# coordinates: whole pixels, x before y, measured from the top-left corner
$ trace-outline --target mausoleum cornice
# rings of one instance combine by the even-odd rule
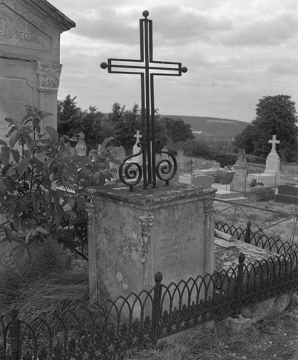
[[[76,27],[76,23],[70,19],[51,4],[46,0],[31,0],[31,2],[38,6],[40,8],[45,12],[56,22],[58,22],[61,27],[65,29],[61,31],[67,31],[74,27]]]

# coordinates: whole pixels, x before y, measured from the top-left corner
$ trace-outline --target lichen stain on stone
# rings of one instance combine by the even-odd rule
[[[116,275],[116,278],[119,282],[123,280],[123,278],[122,274],[118,271]]]
[[[119,255],[122,257],[124,263],[126,263],[128,261],[137,257],[137,251],[138,253],[136,246],[130,237],[126,237],[126,236],[121,239],[121,240],[117,250],[118,250]]]
[[[123,282],[122,286],[124,290],[127,290],[128,288],[128,284],[124,283]]]
[[[135,249],[133,248],[131,252],[131,259],[135,261],[139,258],[139,255]]]

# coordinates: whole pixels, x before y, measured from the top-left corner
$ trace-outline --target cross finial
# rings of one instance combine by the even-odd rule
[[[142,135],[141,135],[139,130],[138,129],[136,135],[133,136],[136,138],[136,146],[140,141],[140,140],[142,137]]]
[[[146,19],[149,15],[149,11],[148,10],[144,10],[142,14]]]
[[[267,141],[272,144],[272,147],[271,152],[276,152],[276,144],[279,144],[280,142],[280,141],[276,139],[276,135],[273,135],[272,140]]]

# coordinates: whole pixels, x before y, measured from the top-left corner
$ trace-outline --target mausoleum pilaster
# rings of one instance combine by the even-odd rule
[[[56,129],[57,123],[57,105],[56,107],[57,99],[57,94],[59,85],[62,66],[61,64],[43,62],[41,61],[36,61],[37,66],[36,69],[38,80],[39,102],[38,107],[45,113],[51,114],[50,116],[46,117],[42,124],[42,130],[45,130],[46,125],[50,125]]]

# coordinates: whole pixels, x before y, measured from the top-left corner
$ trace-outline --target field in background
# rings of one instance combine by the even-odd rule
[[[293,237],[293,232],[295,228],[295,222],[296,206],[287,204],[277,203],[272,201],[268,202],[245,202],[242,207],[240,203],[233,205],[221,202],[214,200],[215,214],[215,220],[245,229],[249,220],[252,222],[251,231],[256,232],[260,227],[264,232],[268,236],[281,239],[281,240],[290,242]],[[294,242],[298,244],[298,229],[295,231]],[[246,204],[252,207],[245,207]],[[269,210],[273,210],[277,212],[267,211]]]
[[[249,123],[235,120],[216,118],[209,117],[191,116],[161,115],[161,117],[169,117],[175,119],[181,119],[187,124],[191,125],[192,131],[202,132],[202,135],[207,136],[211,136],[214,138],[220,138],[231,139],[243,131]]]

